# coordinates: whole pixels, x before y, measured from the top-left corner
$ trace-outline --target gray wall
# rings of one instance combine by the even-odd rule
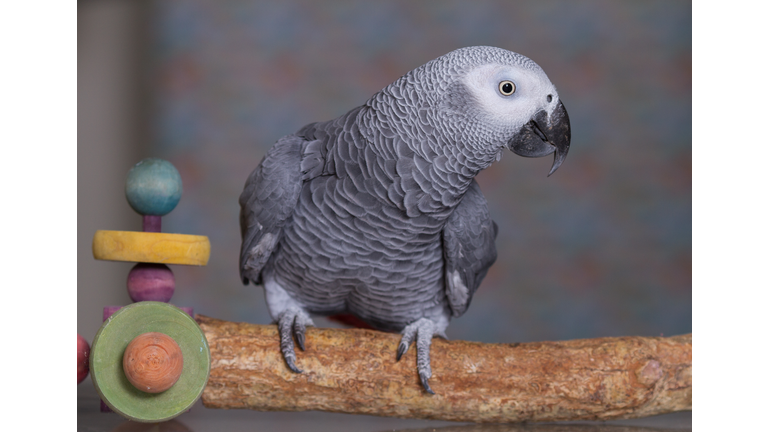
[[[124,195],[124,179],[129,169],[145,152],[147,140],[145,111],[147,88],[142,83],[143,59],[147,49],[143,41],[148,33],[145,25],[148,2],[119,1],[87,1],[78,3],[78,221],[77,231],[78,309],[78,332],[90,342],[101,324],[101,308],[106,305],[124,305],[130,302],[125,286],[126,276],[132,264],[101,261],[94,261],[90,244],[96,229],[140,230],[140,220],[127,204]]]

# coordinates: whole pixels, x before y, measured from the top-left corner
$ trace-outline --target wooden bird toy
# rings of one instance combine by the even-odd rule
[[[210,353],[205,336],[195,321],[192,308],[179,308],[169,304],[175,289],[175,278],[168,264],[206,266],[210,253],[210,243],[207,236],[161,233],[161,218],[175,208],[183,194],[180,174],[170,162],[155,157],[138,162],[127,175],[125,194],[129,204],[143,219],[143,232],[97,230],[93,240],[93,258],[104,260],[138,262],[127,275],[127,291],[134,304],[127,306],[106,306],[103,312],[104,323],[94,339],[90,352],[90,367],[94,385],[102,400],[102,411],[114,411],[132,420],[143,422],[154,422],[168,420],[186,411],[201,395],[210,371]],[[78,359],[78,383],[81,379],[81,365]],[[81,343],[78,339],[78,354],[80,358]]]

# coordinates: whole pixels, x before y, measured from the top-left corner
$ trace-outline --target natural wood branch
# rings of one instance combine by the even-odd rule
[[[209,342],[212,360],[210,378],[202,397],[207,408],[245,408],[267,411],[292,411],[315,410],[388,416],[479,422],[549,421],[631,418],[692,409],[692,334],[670,337],[628,337],[511,344],[490,344],[434,339],[431,351],[433,376],[429,383],[437,395],[428,395],[421,387],[416,370],[415,348],[411,348],[399,363],[394,360],[400,335],[360,329],[306,329],[306,352],[297,351],[297,365],[305,371],[301,375],[289,371],[281,356],[276,326],[228,322],[197,315],[197,319]]]

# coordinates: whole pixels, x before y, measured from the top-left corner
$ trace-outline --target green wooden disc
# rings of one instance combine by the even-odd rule
[[[211,359],[207,341],[202,331],[195,321],[185,312],[169,304],[158,302],[147,301],[135,303],[122,308],[105,321],[93,340],[90,359],[91,376],[95,387],[104,402],[114,411],[131,420],[142,422],[158,422],[171,419],[186,411],[199,399],[206,385],[210,371]],[[161,393],[153,394],[143,392],[135,388],[124,375],[122,364],[124,351],[130,342],[137,336],[149,332],[161,332],[173,338],[182,350],[183,358],[183,369],[179,380],[169,389]]]

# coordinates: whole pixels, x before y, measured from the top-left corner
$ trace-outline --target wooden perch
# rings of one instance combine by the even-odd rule
[[[297,350],[297,365],[305,371],[299,375],[288,370],[280,352],[276,326],[228,322],[197,315],[197,319],[209,342],[212,361],[210,377],[202,396],[204,406],[211,408],[246,408],[265,411],[293,411],[316,410],[373,415],[475,422],[553,421],[568,420],[599,420],[640,417],[692,409],[692,334],[670,337],[628,337],[530,343],[492,344],[434,339],[431,351],[433,376],[429,383],[437,395],[428,395],[421,386],[416,370],[415,347],[411,348],[398,363],[394,360],[400,335],[360,329],[306,329],[306,352]]]

